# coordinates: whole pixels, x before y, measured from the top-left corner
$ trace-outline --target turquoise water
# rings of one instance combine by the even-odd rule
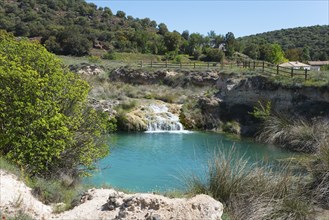
[[[106,158],[100,161],[100,171],[94,173],[93,177],[88,177],[84,181],[98,186],[109,185],[118,188],[141,192],[160,191],[167,191],[173,189],[184,189],[186,181],[186,177],[192,175],[203,175],[206,171],[206,165],[218,147],[223,150],[231,148],[234,143],[238,155],[243,155],[253,161],[265,158],[267,160],[283,158],[290,156],[292,154],[272,146],[257,144],[249,141],[233,140],[227,137],[216,133],[194,132],[192,133],[122,133],[113,135],[110,144],[110,155]]]

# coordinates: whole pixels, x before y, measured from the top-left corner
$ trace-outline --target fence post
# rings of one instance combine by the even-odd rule
[[[265,62],[263,60],[262,67],[262,72],[264,72],[265,68]]]
[[[309,69],[305,69],[305,80],[307,80],[308,76],[307,74],[308,70]]]
[[[168,66],[168,62],[167,60],[165,64],[166,66],[165,65],[166,69]]]
[[[207,64],[207,70],[209,70],[209,61]]]
[[[182,69],[182,62],[180,62],[180,69]]]
[[[196,63],[194,61],[194,70],[196,67]]]
[[[153,66],[153,60],[151,60],[151,69]]]
[[[253,62],[253,70],[255,70],[256,66],[256,62],[254,60]]]
[[[277,65],[277,76],[279,73],[279,65]]]
[[[291,78],[293,78],[293,70],[295,69],[291,68]]]
[[[141,60],[141,68],[143,68],[143,60]]]

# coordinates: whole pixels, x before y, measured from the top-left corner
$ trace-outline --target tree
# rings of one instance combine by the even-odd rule
[[[181,35],[184,39],[188,41],[190,36],[189,31],[188,30],[184,30]]]
[[[206,61],[223,62],[224,56],[225,56],[223,51],[217,48],[207,48],[205,51],[206,57],[205,61]]]
[[[192,33],[190,36],[188,44],[188,48],[187,50],[189,54],[190,55],[194,55],[194,52],[197,51],[198,51],[198,54],[196,55],[199,55],[199,51],[201,51],[202,50],[201,45],[202,47],[203,37],[201,34],[197,33]],[[197,57],[199,56],[194,56]]]
[[[302,53],[301,57],[302,61],[309,61],[311,59],[310,56],[310,52],[308,47],[304,47],[302,51]]]
[[[293,61],[300,61],[302,60],[301,56],[302,58],[302,52],[301,48],[294,48],[286,50],[285,54],[287,59]]]
[[[287,60],[284,55],[284,53],[280,45],[278,44],[272,44],[270,47],[270,52],[271,53],[267,54],[266,60],[270,62],[275,64],[279,64],[287,61]]]
[[[166,46],[168,51],[178,51],[179,47],[180,47],[182,42],[182,38],[180,34],[177,32],[169,32],[165,34],[164,38],[165,46]]]
[[[235,44],[236,42],[234,34],[232,32],[228,32],[225,36],[226,50],[227,56],[230,57],[232,56],[235,50]]]
[[[167,27],[164,23],[160,23],[158,26],[158,30],[159,34],[164,36],[167,32],[169,32],[168,28]]]
[[[116,16],[120,18],[125,18],[126,15],[125,12],[124,12],[120,10],[118,12],[117,10]]]
[[[89,87],[87,83],[79,78],[79,76],[62,68],[61,62],[38,43],[23,39],[17,40],[6,32],[0,31],[0,138],[1,142],[0,153],[7,158],[32,174],[47,177],[61,173],[73,174],[80,173],[82,168],[91,168],[96,160],[107,155],[108,147],[101,141],[106,129],[106,119],[104,114],[98,112],[87,105],[87,98]]]
[[[91,42],[87,39],[86,35],[82,34],[79,28],[74,26],[69,26],[66,28],[58,34],[57,39],[62,49],[62,54],[67,55],[71,54],[69,55],[82,56],[88,54],[92,46],[92,42]]]

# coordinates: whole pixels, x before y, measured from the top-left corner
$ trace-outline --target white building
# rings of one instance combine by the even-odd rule
[[[310,70],[311,68],[311,66],[307,64],[302,63],[298,61],[293,61],[289,62],[283,63],[279,65],[281,67],[293,69],[302,69],[306,70],[304,69]]]
[[[327,65],[329,65],[329,61],[308,61],[308,64],[312,65],[311,66],[311,70],[313,70],[320,71],[321,67]]]

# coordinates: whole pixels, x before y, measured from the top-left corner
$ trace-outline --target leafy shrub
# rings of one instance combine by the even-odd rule
[[[89,88],[88,84],[77,75],[64,70],[59,60],[38,43],[23,39],[18,41],[12,36],[0,30],[0,91],[1,95],[0,100],[0,136],[1,142],[0,151],[5,157],[33,175],[48,176],[63,172],[78,174],[93,166],[94,161],[108,154],[108,147],[101,141],[106,129],[106,116],[88,106],[87,99]],[[85,166],[85,170],[80,169]]]
[[[108,52],[102,56],[103,59],[114,60],[118,59],[117,58],[116,53],[111,51]]]
[[[91,63],[96,63],[100,62],[100,57],[98,56],[94,56],[92,55],[88,57],[88,61]]]
[[[254,106],[254,108],[253,112],[249,113],[252,115],[256,118],[263,120],[266,120],[271,114],[271,102],[269,101],[266,102],[265,107],[260,100],[259,102],[258,100],[258,105],[260,106]]]
[[[230,121],[225,123],[222,125],[222,130],[225,132],[235,134],[240,134],[240,129],[241,131],[240,124],[238,122],[234,121]]]

